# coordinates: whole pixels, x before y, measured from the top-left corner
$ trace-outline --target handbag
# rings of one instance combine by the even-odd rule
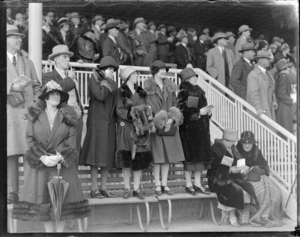
[[[255,182],[259,182],[261,179],[260,174],[256,172],[256,169],[250,168],[250,171],[244,176],[244,180],[249,181]]]
[[[25,102],[22,92],[12,91],[14,92],[12,92],[8,95],[7,96],[7,100],[9,104],[13,107],[17,107]]]
[[[156,129],[157,135],[162,136],[175,136],[177,129],[177,127],[172,125],[167,133],[166,131],[165,133],[164,128],[160,129],[162,128],[158,128]]]

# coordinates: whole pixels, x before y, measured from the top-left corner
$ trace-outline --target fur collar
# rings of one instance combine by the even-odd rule
[[[145,80],[144,84],[144,88],[147,93],[147,94],[151,94],[151,95],[155,94],[156,89],[156,85],[157,85],[153,77],[149,78],[150,79]],[[170,80],[166,78],[163,81],[163,83],[166,88],[169,94],[170,93],[176,92],[176,87],[175,83]]]
[[[64,122],[68,125],[71,126],[75,126],[77,122],[77,117],[76,113],[72,107],[68,105],[64,104],[59,108],[59,112],[61,112],[64,118]],[[45,102],[41,101],[40,101],[35,104],[36,105],[31,106],[28,108],[28,112],[26,115],[27,119],[31,120],[34,123],[38,118],[43,111],[45,111],[46,106]]]
[[[193,85],[189,82],[187,81],[183,81],[180,85],[180,90],[186,90],[190,93],[189,94],[197,95],[195,96],[205,95],[205,93],[203,89],[197,85]]]
[[[125,98],[126,97],[130,99],[132,97],[132,93],[130,89],[127,84],[123,83],[120,88],[121,92],[121,96]],[[138,93],[140,97],[140,98],[144,98],[148,95],[147,94],[144,89],[136,84],[134,85],[137,94]]]

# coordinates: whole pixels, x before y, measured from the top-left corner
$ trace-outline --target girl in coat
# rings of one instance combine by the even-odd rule
[[[151,106],[151,108],[155,115],[154,121],[157,129],[157,133],[152,135],[151,138],[152,151],[154,162],[155,193],[157,195],[164,193],[170,195],[174,194],[167,185],[168,174],[169,168],[169,164],[174,163],[178,163],[184,161],[184,155],[181,142],[179,135],[178,126],[182,124],[183,117],[179,109],[176,108],[176,94],[175,96],[176,86],[173,82],[166,78],[166,73],[168,70],[164,62],[157,60],[150,65],[150,70],[153,77],[144,81],[144,88],[147,93],[147,105]],[[161,181],[160,178],[160,172],[161,174]]]
[[[61,167],[60,174],[65,181],[69,184],[62,206],[62,210],[59,221],[56,227],[56,232],[63,232],[65,220],[82,218],[87,217],[90,211],[88,203],[84,198],[75,163],[78,155],[76,148],[76,114],[72,107],[65,104],[69,97],[68,93],[64,92],[59,84],[53,81],[49,81],[46,85],[40,97],[40,101],[37,105],[29,107],[28,120],[28,125],[26,133],[26,138],[29,148],[24,157],[27,171],[27,176],[24,183],[24,187],[19,202],[15,203],[13,210],[12,218],[27,221],[40,221],[44,222],[46,232],[55,232],[55,224],[52,203],[47,184],[53,177],[57,175],[57,166]]]
[[[144,108],[149,110],[150,119],[152,119],[152,114],[149,109],[149,107],[145,105],[147,93],[137,84],[138,80],[138,75],[135,69],[131,67],[121,68],[120,77],[123,83],[117,92],[117,102],[116,106],[117,124],[117,143],[116,162],[117,168],[122,168],[125,190],[124,188],[123,198],[129,198],[130,194],[130,182],[131,170],[133,173],[133,181],[134,183],[133,196],[142,199],[144,199],[143,191],[139,187],[142,174],[142,169],[147,169],[152,161],[152,155],[150,145],[150,131],[140,138],[146,137],[145,145],[137,147],[135,142],[133,140],[137,132],[134,126],[134,121],[139,118],[135,117],[137,108]],[[146,118],[146,124],[153,122]],[[144,105],[144,107],[140,106]]]
[[[89,80],[88,87],[90,99],[87,120],[87,132],[81,152],[79,162],[82,165],[89,165],[91,170],[92,188],[90,194],[92,198],[114,197],[114,195],[107,190],[107,181],[109,169],[114,168],[114,160],[116,148],[116,129],[115,118],[116,96],[117,85],[113,78],[113,73],[119,66],[111,56],[107,56],[102,58],[96,70],[93,70],[91,78]],[[101,186],[99,190],[98,186],[97,177],[98,175],[98,167],[101,167]]]
[[[179,128],[181,140],[185,157],[184,167],[186,180],[186,192],[195,195],[197,193],[209,194],[209,190],[201,184],[201,176],[202,170],[206,170],[209,166],[211,160],[210,147],[210,139],[209,120],[211,116],[211,109],[204,108],[207,104],[205,93],[197,84],[197,75],[192,68],[185,68],[179,75],[182,81],[180,85],[180,90],[177,97],[178,103],[178,107],[183,114],[184,119],[183,123]],[[195,183],[193,186],[191,181],[192,172],[194,172]],[[197,99],[194,105],[189,104],[189,99]]]

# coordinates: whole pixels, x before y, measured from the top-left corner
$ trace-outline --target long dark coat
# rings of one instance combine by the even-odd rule
[[[279,73],[276,75],[276,79],[275,86],[276,84],[275,93],[277,99],[278,107],[276,111],[276,122],[285,128],[292,133],[293,133],[293,119],[292,100],[290,97],[292,90],[293,79],[287,74],[285,73]]]
[[[56,166],[52,167],[45,166],[40,160],[41,156],[58,152],[64,157],[65,164],[62,164],[60,174],[67,183],[70,183],[64,199],[61,220],[82,218],[88,215],[89,211],[88,202],[84,198],[75,162],[77,158],[78,154],[76,150],[76,114],[72,107],[66,105],[60,108],[55,119],[52,130],[50,128],[47,116],[45,111],[45,107],[44,103],[39,102],[39,105],[29,107],[28,124],[26,134],[26,138],[29,148],[24,156],[27,174],[22,192],[18,203],[14,204],[13,214],[13,218],[24,220],[41,221],[48,221],[53,220],[52,206],[47,184],[57,174],[57,170]]]
[[[116,122],[115,118],[116,96],[117,84],[111,79],[105,77],[97,71],[93,69],[92,75],[89,79],[88,85],[88,89],[90,97],[87,119],[87,131],[79,161],[79,164],[112,168],[114,165],[114,161],[116,145]]]
[[[188,82],[185,81],[181,83],[180,88],[177,99],[178,99],[178,107],[183,114],[184,120],[183,124],[179,127],[181,140],[185,156],[185,161],[189,162],[198,163],[198,162],[205,163],[209,163],[211,160],[210,147],[211,147],[209,123],[210,116],[206,115],[199,117],[199,110],[207,105],[207,101],[205,96],[205,92],[198,86],[195,86]],[[194,96],[199,98],[198,107],[196,108],[191,108],[187,106],[188,96]]]
[[[120,59],[121,57],[117,43],[116,43],[109,37],[108,37],[104,40],[102,48],[102,53],[103,57],[108,56],[110,56],[114,58],[118,64],[122,64],[121,60]]]
[[[244,201],[243,190],[250,194],[256,201],[256,196],[254,190],[252,186],[249,182],[242,180],[241,174],[229,174],[230,167],[220,163],[225,155],[232,158],[235,160],[233,164],[234,166],[236,164],[236,160],[241,158],[241,157],[235,146],[233,146],[230,153],[226,148],[222,141],[217,138],[211,148],[212,152],[212,158],[211,169],[208,170],[207,175],[209,187],[212,192],[216,192],[218,200],[223,205],[240,209],[244,209]]]
[[[195,49],[195,67],[198,68],[202,69],[204,72],[206,69],[206,62],[205,47],[204,43],[200,42],[200,40],[197,40],[194,45]]]
[[[189,48],[184,46],[181,44],[177,46],[176,47],[174,54],[174,60],[177,65],[178,70],[179,69],[181,69],[185,68],[188,63],[191,63],[191,53],[189,52]]]
[[[116,113],[117,117],[117,143],[116,160],[116,164],[118,168],[131,168],[134,170],[139,170],[143,169],[148,168],[152,160],[152,156],[149,138],[147,146],[142,148],[138,148],[135,155],[135,158],[132,162],[132,157],[133,143],[131,133],[133,130],[133,120],[130,112],[132,107],[138,106],[146,103],[146,98],[147,94],[140,86],[136,87],[136,91],[134,95],[132,93],[127,85],[123,84],[117,91]]]
[[[154,163],[175,163],[179,162],[184,161],[184,155],[180,138],[179,133],[179,129],[174,136],[160,136],[154,133],[151,137],[152,151]],[[151,106],[152,110],[155,114],[162,110],[166,111],[168,112],[171,107],[174,106],[176,107],[176,97],[175,93],[176,89],[176,85],[168,79],[164,79],[163,84],[163,92],[152,77],[144,81],[144,88],[148,95],[146,99],[147,105]]]

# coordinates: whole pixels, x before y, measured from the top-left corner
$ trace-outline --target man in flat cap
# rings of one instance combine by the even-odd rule
[[[7,186],[8,196],[7,203],[13,203],[18,201],[19,184],[18,167],[18,159],[27,151],[27,145],[25,137],[25,134],[27,126],[27,120],[25,116],[27,112],[28,107],[38,100],[38,97],[41,93],[40,83],[33,64],[28,58],[22,55],[21,51],[22,40],[25,35],[20,33],[16,25],[7,25],[7,176]],[[24,164],[25,180],[26,178],[26,166],[27,164],[24,160]]]
[[[236,58],[235,61],[238,61],[242,55],[239,51],[241,49],[241,45],[242,45],[248,41],[252,40],[251,39],[250,37],[252,29],[247,25],[243,25],[239,27],[238,35],[240,35],[236,42],[235,47],[235,54]]]

